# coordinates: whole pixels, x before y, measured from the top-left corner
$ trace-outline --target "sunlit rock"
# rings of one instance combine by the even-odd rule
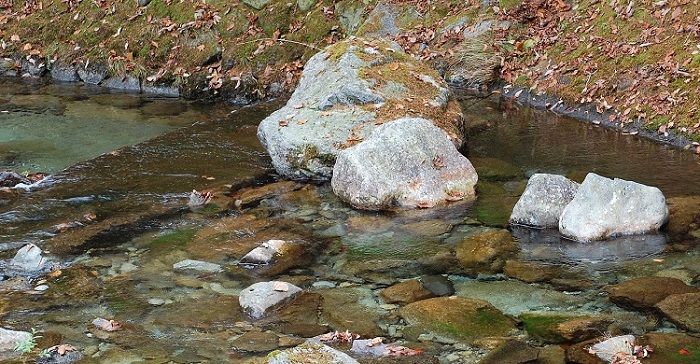
[[[455,146],[461,146],[463,141],[461,109],[451,97],[449,89],[435,71],[407,56],[397,44],[386,40],[352,38],[333,45],[309,59],[305,66],[299,85],[286,105],[270,115],[259,124],[258,137],[270,155],[277,173],[287,178],[326,180],[331,178],[336,158],[340,151],[362,142],[381,124],[409,114],[429,119],[448,134]]]
[[[310,245],[302,241],[290,241],[275,239],[271,239],[261,244],[249,252],[239,260],[239,266],[261,275],[270,276],[282,273],[293,267],[301,267],[311,262],[314,254],[310,254]]]
[[[593,173],[589,173],[579,188],[574,198],[563,210],[559,223],[559,230],[565,236],[578,241],[589,241],[605,239],[612,236],[640,234],[657,231],[668,221],[669,212],[663,193],[657,188],[643,185],[638,183],[617,179],[612,180]]]
[[[429,333],[448,338],[468,342],[472,342],[477,339],[492,336],[505,336],[515,327],[515,323],[501,312],[486,301],[469,298],[452,296],[446,297],[432,298],[415,302],[400,309],[399,314],[410,325],[403,331],[409,339],[416,339],[420,334]]]
[[[535,174],[530,177],[525,190],[513,209],[510,219],[510,224],[517,224],[541,228],[549,228],[558,227],[559,223],[559,218],[565,206],[569,204],[573,199],[578,188],[578,184],[561,175],[545,174]]]
[[[417,118],[402,118],[380,126],[362,143],[340,152],[334,168],[331,183],[334,193],[356,208],[374,210],[402,208],[431,207],[454,200],[473,198],[475,194],[474,187],[478,178],[476,172],[468,159],[458,152],[445,132],[435,126],[429,120]]]
[[[293,348],[287,349],[280,351],[274,351],[266,356],[265,364],[288,364],[299,363],[299,358],[303,358],[303,362],[314,363],[326,363],[349,364],[359,364],[359,362],[348,355],[342,352],[324,344],[311,342],[302,344]]]
[[[47,264],[47,260],[42,255],[42,250],[37,246],[33,244],[28,244],[19,249],[19,250],[10,262],[10,268],[28,272],[40,271],[45,268]]]
[[[379,294],[386,303],[391,303],[408,304],[423,299],[429,298],[434,296],[430,291],[423,287],[423,286],[418,280],[409,280],[392,285],[384,289]]]
[[[259,319],[266,315],[269,311],[282,305],[292,300],[303,291],[300,288],[290,283],[278,281],[269,281],[256,283],[242,290],[239,298],[239,302],[244,312],[254,319]]]
[[[674,278],[662,277],[641,277],[625,281],[605,288],[609,295],[609,300],[618,305],[624,307],[641,310],[653,310],[655,305],[671,295],[687,293],[697,293],[699,290],[695,287],[687,285],[680,280]]]

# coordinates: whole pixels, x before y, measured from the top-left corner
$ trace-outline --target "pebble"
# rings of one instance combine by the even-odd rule
[[[45,284],[42,284],[35,287],[34,288],[35,291],[45,291],[49,289],[49,285]]]
[[[155,306],[160,306],[166,303],[166,302],[164,299],[160,298],[149,298],[148,301],[149,304]]]
[[[337,287],[335,282],[327,281],[317,281],[312,284],[312,287],[318,289],[328,289]]]

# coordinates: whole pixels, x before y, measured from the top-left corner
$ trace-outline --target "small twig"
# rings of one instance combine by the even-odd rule
[[[261,41],[265,41],[269,40],[276,41],[291,43],[304,46],[320,51],[322,51],[322,49],[310,44],[305,43],[286,39],[281,38],[275,39],[267,37],[268,38],[262,38],[248,41],[240,43],[237,44],[239,45],[243,45],[257,42]]]

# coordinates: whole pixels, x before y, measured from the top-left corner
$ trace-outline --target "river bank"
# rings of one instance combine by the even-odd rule
[[[696,93],[686,90],[696,86],[692,38],[697,38],[689,19],[695,4],[661,5],[641,3],[634,8],[619,10],[620,4],[584,3],[574,6],[565,2],[502,1],[490,2],[388,0],[384,1],[243,1],[141,2],[104,0],[96,3],[70,2],[4,3],[0,20],[3,60],[0,64],[0,73],[10,76],[50,77],[55,80],[98,84],[116,89],[193,99],[220,99],[237,106],[289,94],[295,88],[306,61],[325,46],[353,36],[394,39],[409,54],[435,68],[456,89],[484,90],[485,85],[514,84],[532,91],[546,101],[532,104],[562,112],[582,108],[572,116],[682,147],[698,152],[698,145],[694,144],[698,127],[692,107]],[[660,38],[661,25],[644,29],[638,18],[663,24],[671,22],[688,34],[682,45],[668,37]],[[642,14],[647,7],[667,15],[667,19],[646,19]],[[617,44],[628,52],[605,53],[605,45]],[[586,25],[587,35],[574,40],[574,31]],[[597,11],[595,25],[581,15]],[[629,19],[637,20],[628,26],[619,24]],[[657,80],[653,86],[645,84],[647,78]],[[519,101],[526,100],[525,94],[519,93]],[[687,53],[690,60],[679,61]],[[619,29],[604,34],[605,29]],[[677,61],[674,68],[663,72]]]

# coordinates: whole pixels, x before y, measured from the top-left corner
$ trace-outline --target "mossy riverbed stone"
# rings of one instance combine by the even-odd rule
[[[422,333],[430,333],[456,340],[467,342],[472,342],[477,339],[495,336],[506,336],[516,327],[514,321],[487,302],[482,300],[453,296],[427,299],[412,303],[399,310],[399,314],[410,325],[403,331],[408,338],[415,339]]]

